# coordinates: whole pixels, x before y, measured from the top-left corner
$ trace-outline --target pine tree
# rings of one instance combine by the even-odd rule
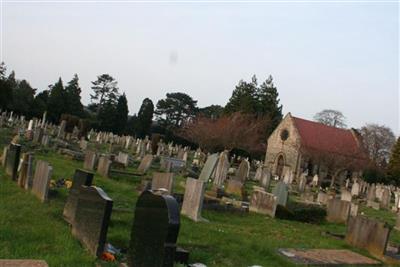
[[[279,104],[279,95],[277,89],[274,85],[272,76],[270,75],[266,81],[257,89],[258,101],[257,113],[260,115],[266,115],[270,117],[272,124],[271,124],[273,131],[276,127],[282,119],[283,116],[282,111],[282,105]]]
[[[26,80],[16,82],[16,86],[13,90],[13,101],[12,110],[16,113],[18,114],[27,116],[29,118],[33,116],[31,112],[34,100],[34,97],[36,89],[33,89],[30,85]]]
[[[49,120],[53,122],[54,123],[59,123],[59,122],[61,115],[67,111],[67,107],[66,94],[61,78],[59,78],[59,79],[54,85],[50,85],[49,87],[50,89],[50,93],[47,105],[48,110],[48,114]]]
[[[257,109],[257,80],[255,74],[252,78],[252,82],[249,83],[243,80],[240,80],[226,106],[225,107],[225,113],[231,114],[237,112],[250,113],[248,114],[256,113]]]
[[[13,83],[10,82],[10,77],[15,79],[15,75],[13,71],[7,79],[6,74],[6,67],[3,61],[0,65],[0,109],[10,109],[12,108],[13,98],[13,92],[12,94],[13,88]]]
[[[145,136],[150,134],[150,130],[152,122],[154,110],[154,105],[152,101],[148,98],[145,98],[143,101],[137,116],[137,122],[135,131],[138,137],[144,138]]]
[[[81,98],[80,93],[81,95],[81,89],[79,85],[79,79],[76,73],[73,78],[68,84],[65,88],[67,107],[66,113],[80,117],[83,115],[83,106],[81,102]]]
[[[108,74],[103,74],[99,76],[98,76],[96,81],[93,81],[92,84],[93,86],[91,87],[94,92],[94,94],[89,96],[91,96],[91,100],[96,102],[97,104],[98,102],[97,110],[97,114],[99,114],[101,109],[102,109],[104,104],[107,103],[107,105],[112,104],[117,102],[118,98],[118,91],[117,82],[113,77]]]
[[[399,137],[396,142],[396,143],[393,148],[391,156],[389,161],[388,168],[388,174],[391,178],[393,180],[397,182],[397,185],[400,181],[400,137]]]
[[[125,133],[128,117],[129,110],[128,109],[128,104],[127,99],[125,93],[124,93],[118,98],[118,102],[117,102],[115,115],[116,115],[115,121],[114,132],[118,134],[122,134]]]

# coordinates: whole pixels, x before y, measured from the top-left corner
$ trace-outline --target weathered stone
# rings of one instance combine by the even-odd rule
[[[64,209],[63,213],[64,219],[68,222],[72,224],[73,223],[76,212],[77,205],[81,186],[91,186],[92,184],[94,174],[90,172],[87,172],[83,170],[77,169],[73,177],[72,186],[70,187],[69,192]]]
[[[250,203],[250,211],[251,211],[271,216],[271,217],[275,217],[276,208],[278,203],[277,201],[277,197],[274,195],[266,192],[262,190],[254,190],[251,196]]]
[[[242,182],[235,180],[228,180],[228,182],[225,191],[228,194],[232,194],[238,196],[242,199],[244,196],[244,187]]]
[[[217,166],[216,165],[214,181],[213,182],[215,186],[220,187],[223,185],[227,177],[229,166],[228,156],[228,152],[226,151],[224,151],[220,153]]]
[[[3,148],[2,161],[2,166],[4,169],[6,165],[6,161],[9,148],[10,147],[6,146]]]
[[[352,196],[358,196],[360,192],[360,186],[358,182],[354,182],[352,186],[351,193]]]
[[[92,151],[86,150],[85,155],[83,167],[84,169],[92,171],[94,170],[97,158],[97,156],[96,152]]]
[[[32,179],[32,170],[33,168],[28,165],[32,164],[32,160],[29,158],[33,157],[31,153],[24,153],[21,160],[19,169],[18,182],[17,182],[20,187],[25,188],[25,185],[28,179],[28,176],[31,176]]]
[[[355,265],[364,266],[381,265],[381,263],[375,260],[371,259],[359,254],[349,250],[318,249],[279,249],[279,252],[293,261],[296,265],[319,266],[357,266]]]
[[[176,242],[178,237],[180,224],[179,207],[175,199],[169,195],[159,195],[155,194],[150,191],[145,191],[140,196],[136,204],[133,226],[131,234],[131,239],[128,252],[128,266],[133,267],[173,267],[176,248]]]
[[[216,153],[209,156],[208,157],[204,166],[202,169],[201,174],[200,172],[199,180],[206,182],[208,182],[209,179],[216,166],[218,159],[218,154]]]
[[[7,154],[6,160],[5,167],[6,174],[10,176],[12,180],[16,180],[17,179],[17,175],[18,167],[20,159],[21,145],[15,144],[10,144]]]
[[[264,188],[267,192],[269,189],[271,180],[271,176],[269,170],[266,169],[268,168],[263,167],[262,170],[262,175],[260,179],[260,186]]]
[[[81,186],[76,206],[76,210],[72,227],[72,233],[89,251],[93,255],[99,257],[103,253],[107,235],[107,232],[112,210],[113,202],[102,189],[94,186]]]
[[[376,210],[380,210],[380,203],[375,201],[371,201],[367,200],[367,205],[365,206],[370,207]]]
[[[327,194],[323,192],[319,192],[317,196],[317,202],[322,203],[320,204],[326,205],[329,198],[328,194]]]
[[[304,192],[307,182],[307,178],[305,173],[302,173],[300,176],[299,181],[298,190],[300,193]]]
[[[250,169],[250,165],[248,161],[249,160],[243,159],[245,160],[242,160],[235,175],[234,179],[243,183],[245,182],[248,177]]]
[[[350,192],[346,190],[342,190],[341,193],[341,200],[346,201],[352,202],[350,201],[352,201],[352,197],[351,192]]]
[[[166,190],[170,194],[172,194],[174,181],[174,173],[167,173],[155,172],[153,173],[152,186],[152,190],[157,190],[162,188]]]
[[[144,156],[139,165],[137,169],[138,172],[142,174],[146,173],[151,166],[153,159],[153,155],[149,154],[148,154]]]
[[[43,202],[47,200],[48,196],[48,192],[50,184],[50,181],[52,173],[52,167],[48,162],[40,160],[38,160],[36,164],[35,172],[32,187],[32,192]]]
[[[327,220],[328,222],[339,223],[347,223],[350,213],[350,209],[351,207],[350,202],[341,200],[334,198],[336,199],[332,199],[328,200],[327,205]]]
[[[347,228],[346,238],[346,242],[353,246],[360,248],[366,249],[374,256],[378,257],[382,257],[386,250],[390,233],[390,227],[384,223],[371,219],[358,215],[360,216],[350,217]]]
[[[182,206],[181,213],[182,214],[197,222],[197,221],[204,220],[201,216],[201,214],[203,203],[205,188],[206,183],[200,180],[191,178],[190,177],[186,179],[186,183],[184,197]]]
[[[277,198],[277,204],[282,206],[286,206],[288,197],[288,186],[283,181],[279,181],[276,185],[272,192]]]
[[[98,173],[102,176],[104,177],[108,177],[109,175],[111,164],[112,163],[110,159],[106,156],[100,156],[98,163],[97,172]]]
[[[391,195],[390,190],[388,188],[384,188],[383,191],[381,201],[381,208],[389,209],[388,208],[390,207]]]
[[[359,205],[354,203],[351,203],[350,212],[350,216],[353,216],[354,217],[358,215]]]

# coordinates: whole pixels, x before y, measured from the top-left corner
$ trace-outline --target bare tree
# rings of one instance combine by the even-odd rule
[[[372,123],[366,125],[362,127],[360,131],[363,138],[363,143],[366,150],[371,160],[377,164],[384,162],[388,162],[390,155],[391,151],[396,140],[395,136],[393,132],[390,128],[383,125],[380,125]]]
[[[256,117],[250,114],[244,114],[237,112],[230,115],[224,115],[216,119],[209,118],[199,115],[191,121],[185,123],[181,129],[176,133],[186,139],[198,144],[200,147],[209,151],[220,151],[226,149],[230,150],[234,148],[242,149],[252,153],[264,153],[265,151],[266,130],[270,127],[271,123],[270,119],[267,117]]]
[[[315,114],[314,119],[316,121],[326,125],[338,128],[346,128],[347,126],[345,122],[346,120],[345,116],[339,111],[337,110],[325,109]]]

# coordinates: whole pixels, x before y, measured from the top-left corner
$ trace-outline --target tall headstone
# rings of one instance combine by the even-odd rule
[[[328,222],[339,223],[347,223],[348,218],[349,218],[351,206],[351,202],[345,201],[338,199],[333,198],[335,199],[332,199],[328,200],[327,205],[327,220]]]
[[[305,188],[307,184],[307,178],[305,173],[302,173],[300,176],[299,180],[298,191],[301,193],[305,191]]]
[[[97,157],[96,152],[88,150],[86,150],[84,159],[84,163],[83,168],[87,170],[93,171],[94,170]]]
[[[32,192],[43,202],[47,200],[48,196],[48,192],[50,184],[51,174],[52,176],[52,167],[48,162],[40,160],[38,160],[36,164],[35,172],[32,187]]]
[[[7,153],[8,155],[9,146],[5,146],[3,149],[2,160],[2,166],[4,169],[6,165]]]
[[[30,171],[32,171],[32,168],[28,165],[33,163],[30,161],[30,157],[32,157],[32,154],[30,153],[23,153],[20,164],[19,170],[18,181],[18,185],[23,188],[25,188],[25,185],[28,179],[28,176],[33,174],[32,173],[28,173],[28,169]]]
[[[137,200],[133,225],[131,235],[131,239],[128,252],[128,263],[129,267],[173,267],[176,248],[176,242],[178,237],[180,224],[179,206],[175,199],[169,195],[161,195],[155,194],[150,191],[144,191]]]
[[[109,175],[110,168],[111,164],[111,160],[107,157],[109,156],[100,156],[98,163],[97,172],[98,173],[102,176],[104,177],[108,177]]]
[[[16,180],[17,179],[17,175],[18,167],[20,159],[21,145],[11,143],[8,150],[6,160],[5,166],[6,174],[10,176],[12,180]]]
[[[103,252],[106,240],[108,227],[112,210],[113,202],[102,189],[94,186],[81,186],[79,191],[74,219],[72,226],[72,234],[89,250],[92,255],[100,257]]]
[[[57,138],[65,139],[63,138],[65,138],[65,134],[66,126],[67,122],[64,120],[62,120],[60,124],[59,129],[57,136]]]
[[[391,193],[389,188],[384,188],[383,190],[381,202],[381,207],[387,209],[390,207],[391,197]]]
[[[28,155],[27,169],[27,173],[26,178],[24,185],[25,190],[31,190],[32,186],[33,186],[34,168],[34,153],[28,153],[29,157]]]
[[[351,195],[354,196],[358,196],[360,192],[360,185],[357,181],[353,183],[351,191]]]
[[[270,172],[267,168],[263,167],[262,170],[262,175],[260,181],[260,186],[264,188],[267,192],[268,191],[270,184],[271,180],[271,176]]]
[[[279,181],[276,185],[272,192],[277,198],[277,204],[281,205],[282,206],[286,206],[288,198],[288,186],[283,181]]]
[[[352,202],[350,201],[352,201],[352,197],[351,192],[347,191],[349,190],[343,189],[341,192],[341,200],[346,201]]]
[[[391,229],[386,223],[381,222],[359,215],[355,217],[350,217],[347,228],[346,238],[345,239],[347,243],[358,248],[366,249],[369,253],[378,258],[383,256],[386,250],[388,242]]]
[[[137,169],[138,172],[143,174],[147,172],[149,168],[150,168],[153,161],[153,155],[149,154],[148,154],[144,156],[139,165]]]
[[[162,188],[167,190],[169,194],[172,194],[173,187],[174,181],[174,173],[167,173],[155,172],[153,173],[152,186],[152,190],[162,189],[160,188]]]
[[[69,192],[64,209],[63,213],[64,219],[68,222],[72,224],[73,223],[78,201],[79,194],[81,186],[91,186],[92,184],[94,174],[90,172],[87,172],[83,170],[77,169],[73,177],[72,185],[69,190]]]
[[[242,182],[243,183],[245,182],[248,176],[249,170],[249,162],[245,159],[243,159],[239,165],[239,166],[234,179]]]
[[[206,182],[208,182],[208,180],[213,172],[216,166],[218,159],[218,153],[216,153],[209,156],[208,157],[204,166],[202,169],[201,174],[200,172],[199,180]]]
[[[200,180],[191,178],[190,177],[186,179],[186,183],[184,197],[181,212],[184,215],[197,222],[205,219],[202,219],[201,214],[203,203],[205,188],[206,183]]]
[[[219,156],[218,163],[215,170],[215,175],[213,183],[218,187],[221,187],[224,183],[227,177],[229,166],[228,154],[226,151],[222,151]]]

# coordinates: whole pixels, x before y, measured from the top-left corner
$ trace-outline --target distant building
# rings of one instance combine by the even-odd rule
[[[288,172],[293,172],[295,178],[299,177],[302,173],[307,172],[310,177],[318,173],[319,179],[330,179],[335,176],[337,182],[343,182],[344,178],[360,176],[364,167],[367,162],[367,157],[362,145],[362,140],[360,134],[355,130],[342,129],[329,126],[316,122],[294,117],[289,112],[273,132],[268,139],[268,143],[264,165],[275,175],[282,177]]]

